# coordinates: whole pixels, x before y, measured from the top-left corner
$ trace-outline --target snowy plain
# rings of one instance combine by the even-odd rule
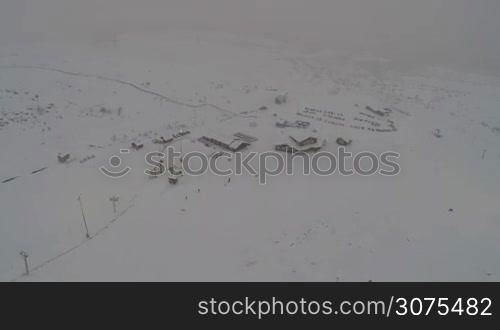
[[[222,30],[178,27],[162,30],[114,33],[88,43],[64,40],[13,42],[0,46],[0,270],[0,280],[45,281],[500,281],[500,78],[493,75],[464,72],[433,66],[403,69],[387,59],[269,37]],[[324,149],[336,153],[336,137],[352,138],[350,151],[399,152],[401,171],[397,176],[305,176],[300,173],[271,177],[264,186],[253,175],[233,176],[230,182],[213,174],[183,177],[177,185],[170,185],[165,178],[149,179],[144,174],[144,153],[159,149],[151,140],[187,129],[192,133],[180,142],[184,151],[197,150],[208,153],[219,150],[205,147],[196,139],[203,135],[242,132],[259,138],[246,152],[272,150],[275,144],[282,143],[297,129],[275,127],[277,120],[305,120],[299,115],[306,107],[331,110],[347,118],[344,127],[312,119],[309,129],[328,141]],[[367,106],[378,109],[389,108],[397,130],[392,132],[374,132],[350,127],[358,113]],[[106,178],[98,168],[133,142],[144,143],[144,148],[123,156],[123,161],[133,170],[121,179]],[[91,239],[86,239],[78,198],[82,198]],[[25,277],[21,249],[29,254],[30,275]],[[71,161],[64,165],[57,161],[57,153],[70,153]],[[276,105],[275,96],[287,92],[287,103]],[[115,215],[109,198],[119,196]]]

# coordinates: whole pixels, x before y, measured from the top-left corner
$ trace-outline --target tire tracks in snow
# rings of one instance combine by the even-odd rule
[[[246,117],[242,115],[211,103],[190,103],[184,102],[145,88],[132,82],[116,78],[111,78],[106,76],[83,73],[64,70],[56,68],[42,66],[28,65],[5,65],[0,67],[0,69],[25,69],[40,70],[52,72],[56,72],[67,75],[72,76],[96,79],[104,81],[112,82],[133,88],[143,93],[148,94],[170,103],[194,109],[206,107],[212,108],[218,111],[237,116]]]

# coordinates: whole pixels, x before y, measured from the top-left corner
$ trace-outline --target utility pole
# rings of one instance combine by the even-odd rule
[[[113,211],[115,215],[116,213],[116,204],[119,200],[119,197],[117,196],[111,196],[109,200],[111,201],[113,206]]]
[[[88,227],[87,225],[85,216],[82,202],[81,198],[81,194],[80,196],[79,194],[78,199],[80,205],[83,221],[86,231],[86,238],[89,239],[90,239],[90,237]]]
[[[26,276],[29,275],[29,267],[27,259],[28,259],[28,254],[24,251],[20,251],[20,255],[24,258],[25,268],[25,274]]]

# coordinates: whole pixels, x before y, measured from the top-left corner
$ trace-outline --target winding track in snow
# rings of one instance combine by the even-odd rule
[[[90,78],[117,83],[123,85],[133,88],[139,91],[159,98],[170,103],[195,109],[206,107],[209,107],[222,112],[230,114],[234,116],[245,116],[227,109],[222,108],[212,103],[200,103],[194,104],[180,101],[154,91],[142,87],[134,83],[116,78],[112,78],[104,76],[64,70],[50,67],[29,65],[6,65],[4,66],[0,66],[0,69],[28,69],[41,70],[53,72],[57,72],[63,74],[72,76]]]
[[[148,94],[170,103],[194,109],[206,107],[212,108],[218,111],[235,116],[246,117],[246,116],[220,107],[214,104],[208,103],[201,103],[195,104],[179,101],[167,96],[151,90],[142,87],[134,83],[120,79],[112,78],[100,75],[96,75],[70,71],[50,67],[27,65],[9,65],[7,66],[0,66],[0,69],[25,69],[40,70],[59,73],[71,76],[89,78],[116,83],[133,88],[143,93]],[[40,269],[79,248],[106,230],[117,220],[135,205],[133,202],[137,196],[137,194],[132,200],[129,206],[121,212],[106,225],[96,231],[90,238],[83,241],[34,266],[30,271],[34,272]],[[20,274],[10,281],[16,281],[27,275],[25,274]]]
[[[22,69],[41,70],[51,72],[55,72],[71,76],[96,79],[115,83],[130,87],[143,93],[148,94],[170,103],[194,109],[208,107],[224,113],[229,114],[233,117],[237,116],[245,118],[253,118],[256,116],[246,116],[220,107],[214,104],[208,103],[200,103],[196,104],[179,101],[167,96],[151,90],[142,87],[134,83],[116,78],[112,78],[104,76],[64,70],[50,67],[29,65],[10,65],[6,66],[0,66],[0,69]],[[137,194],[132,200],[129,206],[115,217],[106,225],[99,229],[88,239],[84,240],[77,244],[38,264],[31,269],[30,272],[34,272],[59,259],[65,256],[84,245],[107,229],[131,208],[135,205],[133,202],[137,196]],[[14,282],[26,276],[26,274],[20,274],[10,281]]]

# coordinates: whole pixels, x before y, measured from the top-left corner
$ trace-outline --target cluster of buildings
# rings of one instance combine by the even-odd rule
[[[213,145],[218,146],[230,152],[238,152],[249,146],[258,139],[242,133],[237,133],[232,136],[207,136],[205,135],[198,139],[199,141],[207,146],[211,146]],[[322,148],[318,137],[309,135],[306,133],[298,134],[298,133],[288,137],[290,138],[290,143],[287,143],[275,145],[275,150],[289,153],[314,152],[318,151]]]
[[[275,150],[294,154],[295,153],[315,152],[320,150],[322,146],[319,142],[318,137],[308,135],[304,134],[296,134],[289,137],[292,143],[279,144],[275,146]]]
[[[179,132],[174,134],[173,133],[171,138],[166,139],[162,136],[161,135],[159,139],[153,139],[153,143],[156,144],[168,144],[174,141],[174,140],[184,136],[190,134],[190,131],[182,131],[182,130]]]
[[[257,138],[241,133],[236,133],[232,136],[226,136],[222,135],[214,136],[207,136],[205,135],[198,139],[199,141],[207,146],[214,145],[218,146],[226,150],[233,152],[237,152],[242,150],[250,146],[253,142],[257,141]]]

